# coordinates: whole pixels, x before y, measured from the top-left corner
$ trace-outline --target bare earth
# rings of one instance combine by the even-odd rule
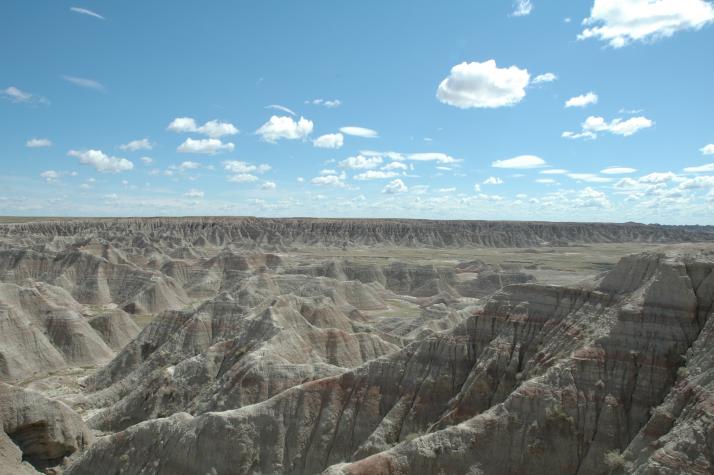
[[[455,221],[222,218],[99,219],[0,218],[0,473],[230,474],[515,473],[519,474],[714,473],[714,234],[708,227],[678,227],[629,224]]]

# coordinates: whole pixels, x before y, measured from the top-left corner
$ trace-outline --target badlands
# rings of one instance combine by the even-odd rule
[[[360,474],[714,474],[714,229],[636,224],[244,218],[63,219],[5,218],[0,219],[0,474]]]

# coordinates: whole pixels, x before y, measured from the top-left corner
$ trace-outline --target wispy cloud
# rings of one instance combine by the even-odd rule
[[[0,97],[15,103],[42,104],[49,105],[49,101],[45,98],[22,90],[14,86],[10,86],[0,91]]]
[[[276,104],[272,104],[265,107],[267,109],[272,109],[277,110],[288,113],[289,114],[295,116],[296,114],[295,112],[287,107],[280,105]]]
[[[104,92],[105,90],[104,86],[96,80],[85,78],[77,77],[73,76],[63,75],[62,78],[68,82],[77,86]]]
[[[91,10],[79,7],[70,7],[70,11],[80,14],[90,16],[98,19],[105,20],[105,17]]]
[[[533,10],[533,6],[530,0],[516,0],[514,6],[514,10],[512,14],[514,16],[526,16],[530,14]]]

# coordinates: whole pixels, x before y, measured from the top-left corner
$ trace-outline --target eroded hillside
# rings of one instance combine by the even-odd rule
[[[711,237],[703,230],[659,226],[534,223],[224,219],[167,219],[33,222],[0,226],[0,411],[1,415],[0,462],[12,474],[52,468],[72,474],[113,473],[153,474],[314,473],[710,473],[714,470],[713,367],[714,244],[660,245],[680,241],[705,241]]]

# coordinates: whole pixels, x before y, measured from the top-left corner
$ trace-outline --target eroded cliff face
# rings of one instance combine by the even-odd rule
[[[174,257],[193,252],[190,248],[211,245],[223,246],[235,241],[246,247],[259,247],[267,250],[269,246],[286,249],[298,246],[366,246],[457,247],[466,246],[499,247],[520,247],[582,243],[627,242],[666,243],[714,240],[714,234],[704,228],[635,224],[484,221],[443,221],[388,219],[329,219],[293,218],[279,219],[246,217],[234,218],[180,218],[73,220],[44,221],[2,226],[0,233],[12,237],[23,237],[30,246],[37,246],[39,238],[43,238],[52,246],[79,239],[96,238],[116,243],[121,242],[140,249],[171,246],[178,250]]]
[[[166,312],[88,382],[95,391],[82,404],[110,403],[90,423],[121,432],[102,438],[66,469],[69,474],[91,474],[97,468],[124,473],[190,474],[195,473],[533,473],[710,473],[714,471],[713,368],[714,247],[708,246],[677,246],[622,259],[616,268],[592,283],[568,287],[527,283],[508,286],[481,304],[441,313],[454,286],[449,274],[435,270],[421,281],[436,279],[435,294],[423,298],[420,318],[444,321],[445,327],[421,333],[399,332],[399,326],[373,323],[368,315],[395,292],[389,288],[418,292],[422,285],[388,284],[392,270],[351,268],[343,264],[246,278],[192,312]],[[351,291],[335,283],[350,273]],[[166,386],[173,389],[159,400],[150,396]],[[253,306],[271,292],[282,296]],[[396,275],[422,275],[422,269]],[[170,416],[134,424],[143,418]]]

